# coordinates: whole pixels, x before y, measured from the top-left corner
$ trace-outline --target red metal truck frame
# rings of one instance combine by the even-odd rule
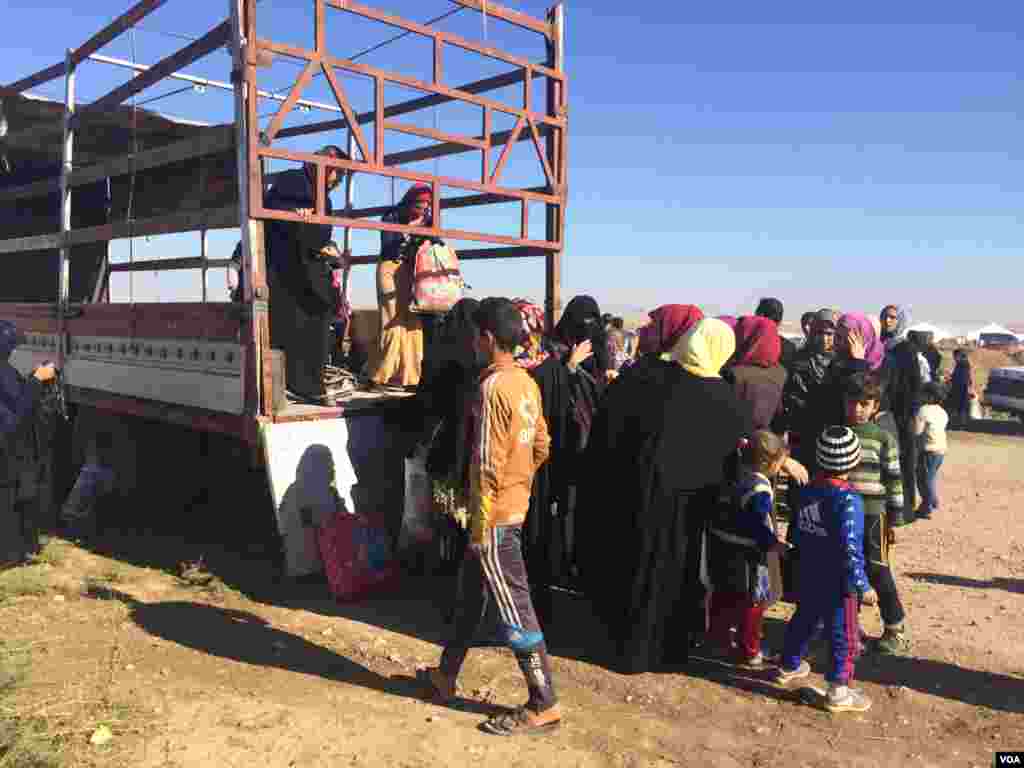
[[[143,0],[54,65],[0,89],[0,98],[64,76],[66,85],[60,233],[0,241],[0,254],[59,248],[58,301],[54,304],[0,304],[0,316],[9,316],[31,333],[56,333],[55,356],[60,363],[76,348],[75,336],[135,336],[145,327],[152,338],[169,340],[156,354],[184,356],[189,338],[217,339],[233,335],[241,344],[246,406],[241,417],[96,391],[73,392],[73,399],[106,410],[235,434],[253,442],[260,422],[296,418],[339,417],[344,408],[326,408],[289,418],[273,413],[270,400],[269,305],[262,232],[264,219],[301,220],[296,213],[263,208],[263,162],[274,159],[314,164],[319,180],[329,167],[424,183],[432,188],[433,225],[426,229],[376,220],[387,208],[346,209],[343,215],[326,215],[322,183],[311,222],[349,228],[403,232],[487,243],[489,247],[461,251],[464,260],[538,256],[546,257],[546,307],[550,322],[560,313],[560,256],[563,249],[566,195],[567,84],[563,69],[564,14],[560,4],[543,21],[484,0],[450,0],[455,3],[543,36],[548,58],[541,64],[348,0],[313,0],[314,48],[300,48],[257,36],[257,0],[229,0],[230,17],[196,40],[90,104],[75,107],[75,67],[168,0]],[[97,168],[72,170],[75,129],[84,116],[116,108],[133,96],[223,46],[231,47],[235,98],[234,135],[211,136],[136,154],[129,165],[151,167],[236,147],[238,161],[239,209],[205,210],[72,230],[69,193],[73,186],[125,172],[127,157],[114,158]],[[246,292],[243,304],[84,304],[73,309],[68,300],[70,245],[141,235],[203,230],[241,225]],[[324,41],[328,10],[354,14],[433,40],[433,78],[427,82],[332,55]],[[518,237],[444,228],[444,209],[519,201],[520,233]],[[455,100],[481,107],[481,135],[459,135],[422,128],[395,120],[402,115]],[[257,87],[258,71],[278,55],[306,62],[266,130],[259,130],[257,104],[268,95]],[[288,128],[281,127],[312,77],[320,72],[325,77],[344,118]],[[444,83],[445,50],[451,45],[513,66],[510,72],[455,87]],[[340,129],[350,132],[351,161],[274,147],[275,139]],[[530,140],[544,171],[544,186],[522,189],[502,185],[502,174],[514,144]],[[468,180],[403,170],[403,164],[464,152],[480,152],[480,176]],[[374,110],[356,115],[336,72],[361,74],[375,81]],[[385,152],[385,131],[405,133],[440,142],[432,146],[390,154]],[[411,87],[430,95],[396,104],[385,105],[385,83]],[[541,240],[528,237],[528,204],[546,205],[545,235]],[[523,86],[522,106],[514,106],[482,95],[521,82]],[[41,194],[53,187],[52,180],[0,191],[3,199]],[[517,118],[512,131],[492,132],[492,120],[495,111]],[[206,258],[169,260],[176,268],[222,266]],[[532,82],[542,76],[548,84],[543,105],[534,103]],[[441,187],[465,190],[474,194],[442,199]],[[498,161],[490,168],[490,151],[502,146]],[[360,256],[355,263],[374,263],[375,256]],[[369,141],[363,125],[373,125],[373,140]]]

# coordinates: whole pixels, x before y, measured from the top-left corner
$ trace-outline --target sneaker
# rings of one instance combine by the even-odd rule
[[[875,644],[875,648],[878,653],[885,655],[900,655],[906,652],[910,646],[903,627],[894,628],[886,627],[882,635]]]
[[[760,652],[750,658],[741,652],[734,655],[734,659],[736,666],[748,669],[755,670],[764,669],[767,665],[765,656]]]
[[[775,673],[773,679],[776,684],[786,686],[795,681],[801,679],[808,677],[811,673],[810,665],[805,661],[801,661],[797,668],[793,670],[787,670],[784,666],[780,666]]]
[[[846,686],[830,686],[824,707],[831,713],[852,712],[867,712],[871,707],[872,703],[870,699],[860,691]]]

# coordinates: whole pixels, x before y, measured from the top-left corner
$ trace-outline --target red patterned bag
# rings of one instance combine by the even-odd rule
[[[458,257],[454,250],[444,244],[425,240],[420,246],[416,254],[413,267],[413,296],[411,310],[416,313],[433,314],[446,314],[464,295],[465,283],[461,274]]]
[[[368,518],[362,515],[340,512],[318,529],[318,543],[330,591],[338,601],[348,602],[357,600],[378,592],[386,591],[396,586],[400,573],[392,554],[390,536],[385,529],[372,523]]]

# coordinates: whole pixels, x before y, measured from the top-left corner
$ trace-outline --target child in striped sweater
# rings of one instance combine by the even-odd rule
[[[884,429],[875,421],[882,397],[882,388],[878,374],[866,372],[852,375],[845,384],[847,425],[858,435],[862,451],[860,463],[850,474],[849,481],[853,489],[863,496],[865,513],[864,555],[869,581],[876,592],[884,626],[883,634],[874,645],[878,653],[897,654],[907,649],[904,610],[898,594],[889,559],[889,549],[896,541],[894,529],[904,524],[903,513],[904,502],[898,439],[894,434]]]

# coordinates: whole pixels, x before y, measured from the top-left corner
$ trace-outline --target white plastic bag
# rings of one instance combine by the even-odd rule
[[[404,552],[431,543],[435,537],[432,482],[426,467],[426,453],[420,451],[405,460],[404,469],[404,505],[402,523],[398,541],[399,552]]]

